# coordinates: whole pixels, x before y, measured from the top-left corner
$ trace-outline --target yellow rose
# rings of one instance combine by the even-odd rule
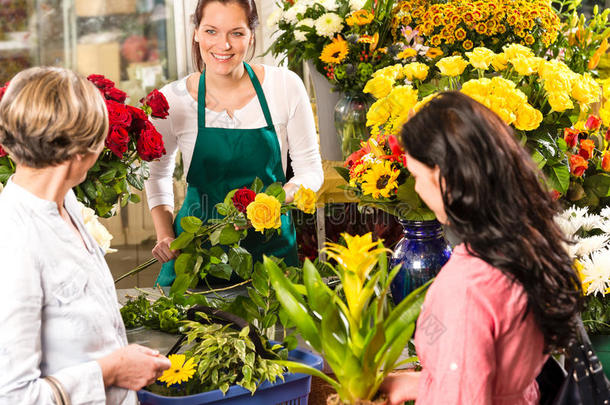
[[[418,92],[409,85],[404,85],[402,86],[398,86],[393,89],[387,97],[387,101],[390,107],[392,116],[397,115],[402,115],[409,112],[413,106],[417,103],[418,97]]]
[[[281,225],[281,203],[275,197],[262,193],[256,195],[255,200],[248,205],[246,214],[248,219],[256,230],[262,233],[267,229],[278,229]]]
[[[515,114],[511,111],[505,108],[497,107],[493,105],[490,107],[507,125],[511,125],[514,122],[516,118]]]
[[[371,76],[375,78],[379,76],[384,76],[389,78],[393,80],[401,79],[402,77],[402,70],[403,68],[401,64],[394,64],[396,65],[386,67],[378,70],[374,72]]]
[[[517,57],[521,56],[522,57],[531,57],[535,56],[532,50],[525,46],[518,44],[514,44],[506,45],[502,48],[504,52],[508,58],[509,61],[511,61]]]
[[[414,105],[413,110],[416,113],[432,99],[436,96],[438,95],[438,93],[434,93],[425,97],[420,101]]]
[[[391,107],[388,102],[387,98],[382,98],[373,103],[369,109],[367,113],[367,119],[366,126],[379,126],[385,124],[390,116]]]
[[[601,89],[598,83],[588,74],[578,75],[573,82],[572,92],[571,93],[572,97],[578,101],[579,103],[587,105],[596,102],[600,101],[601,93]]]
[[[428,74],[429,66],[423,63],[416,62],[405,65],[403,69],[403,73],[406,78],[411,81],[414,79],[425,80]]]
[[[517,129],[525,131],[530,131],[535,129],[539,126],[541,122],[543,117],[541,112],[530,105],[526,103],[520,106],[517,111],[517,116],[514,125]]]
[[[570,98],[567,94],[560,92],[555,93],[548,93],[548,101],[553,111],[562,112],[568,109],[572,109],[574,106]]]
[[[492,61],[492,65],[496,71],[503,71],[507,66],[508,62],[508,58],[506,54],[505,53],[501,53],[495,55]]]
[[[465,52],[466,56],[469,58],[470,64],[474,67],[478,69],[486,70],[492,62],[495,56],[495,53],[489,49],[484,47],[477,47],[471,52]]]
[[[394,83],[394,79],[383,75],[379,75],[369,80],[364,87],[363,92],[372,94],[375,98],[380,99],[388,95],[392,89]]]
[[[440,59],[436,64],[440,71],[442,76],[457,76],[461,75],[468,64],[461,56],[452,56]]]
[[[533,74],[537,72],[540,62],[539,58],[533,57],[526,57],[518,56],[510,60],[513,66],[519,75],[524,76],[528,76]]]
[[[315,212],[316,200],[316,193],[312,190],[301,186],[296,193],[294,197],[294,203],[298,209],[308,214],[312,214]]]

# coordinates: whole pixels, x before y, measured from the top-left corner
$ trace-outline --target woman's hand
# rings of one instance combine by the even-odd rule
[[[399,372],[390,373],[384,380],[379,389],[381,391],[385,393],[387,397],[386,405],[400,405],[409,400],[413,400],[417,398],[417,394],[421,372],[407,371],[401,371]]]
[[[132,390],[138,390],[146,386],[155,382],[157,378],[161,376],[163,371],[169,368],[171,365],[170,361],[164,356],[159,354],[158,350],[153,350],[143,346],[133,344],[117,350],[105,357],[98,360],[102,371],[105,386],[115,386]]]
[[[283,187],[284,190],[286,195],[285,203],[289,203],[293,202],[294,198],[294,196],[298,190],[299,186],[293,183],[286,183]]]
[[[164,263],[176,258],[179,254],[179,250],[171,250],[170,245],[175,238],[171,237],[164,237],[158,241],[152,250],[152,254],[159,262]]]

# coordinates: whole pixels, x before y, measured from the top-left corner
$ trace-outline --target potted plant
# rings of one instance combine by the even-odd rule
[[[312,348],[323,355],[335,375],[333,379],[320,371],[299,363],[288,361],[277,361],[292,371],[307,373],[321,378],[331,384],[337,393],[328,399],[328,404],[364,404],[383,403],[383,399],[373,400],[384,377],[401,364],[415,359],[398,360],[411,338],[429,283],[416,290],[394,308],[389,300],[389,285],[400,269],[400,265],[388,270],[387,251],[380,242],[373,242],[371,233],[362,236],[351,236],[343,233],[347,246],[332,243],[328,243],[326,249],[328,257],[337,261],[336,267],[329,264],[340,280],[339,286],[334,290],[328,287],[311,261],[306,260],[303,269],[304,286],[287,280],[279,267],[270,258],[265,258],[264,263],[279,301],[294,322],[298,332]]]

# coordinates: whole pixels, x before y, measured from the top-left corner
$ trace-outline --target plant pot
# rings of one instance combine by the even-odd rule
[[[334,120],[336,132],[341,148],[343,161],[351,154],[361,148],[361,142],[368,140],[370,133],[366,125],[367,117],[366,119],[367,112],[373,101],[369,96],[363,93],[346,94],[342,93],[334,108]]]
[[[444,264],[449,260],[452,248],[445,238],[443,229],[437,220],[419,221],[410,221],[399,219],[399,223],[402,225],[404,236],[397,244],[390,261],[391,268],[399,264],[403,266],[391,284],[391,290],[393,299],[396,305],[401,301],[411,292],[436,276]]]
[[[202,405],[206,404],[223,405],[260,405],[301,404],[306,405],[311,385],[311,376],[300,373],[284,373],[284,382],[279,379],[274,383],[266,381],[260,385],[254,394],[242,387],[235,385],[231,386],[224,396],[219,389],[198,394],[179,397],[166,397],[143,390],[138,391],[138,398],[141,405]],[[300,362],[317,369],[321,371],[323,364],[323,358],[301,349],[296,349],[289,352],[289,359]]]
[[[601,363],[606,377],[610,379],[610,335],[589,335],[593,347]]]
[[[337,393],[330,395],[327,399],[327,405],[382,405],[386,403],[386,399],[383,395],[374,400],[357,400],[350,404],[342,401]]]

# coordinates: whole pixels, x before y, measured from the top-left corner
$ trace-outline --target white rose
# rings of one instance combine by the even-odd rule
[[[351,11],[355,11],[359,10],[363,8],[365,3],[366,3],[366,0],[350,0],[350,3],[349,1]]]
[[[85,227],[90,234],[96,241],[101,248],[103,249],[104,253],[112,253],[118,251],[115,249],[110,248],[111,241],[113,237],[107,229],[99,222],[98,218],[95,214],[94,210],[85,206],[81,204],[82,208],[82,212],[83,220]]]
[[[275,29],[282,16],[282,10],[278,8],[275,8],[274,10],[269,16],[266,22],[268,28]]]
[[[295,4],[283,13],[283,19],[287,22],[293,24],[297,23],[298,21],[298,15],[302,15],[301,16],[305,13],[307,9],[305,5],[299,4]]]
[[[326,9],[330,11],[334,11],[337,10],[338,6],[336,0],[318,0],[317,3],[321,5]]]

